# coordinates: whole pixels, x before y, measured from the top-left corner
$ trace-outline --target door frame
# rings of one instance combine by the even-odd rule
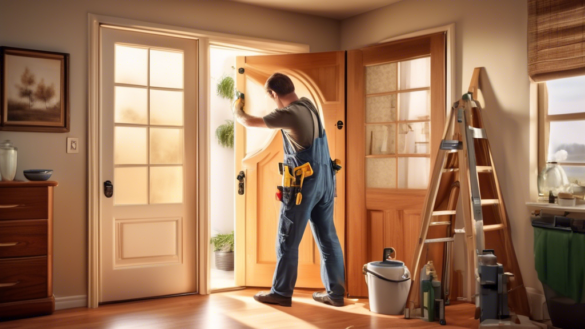
[[[100,90],[99,70],[100,50],[100,26],[105,25],[148,33],[153,33],[198,40],[198,67],[199,71],[198,84],[198,152],[197,157],[198,177],[209,177],[209,91],[209,46],[214,45],[275,54],[290,53],[303,53],[309,51],[309,45],[206,31],[115,17],[91,14],[88,17],[88,117],[87,122],[88,152],[88,276],[87,307],[96,309],[99,305],[99,294],[101,282],[100,256],[100,202],[101,184],[99,174],[100,146],[100,119],[101,115],[99,106]],[[210,184],[207,178],[197,182],[197,217],[198,240],[196,244],[199,249],[197,253],[198,293],[207,295],[210,291],[209,279],[210,275],[209,238],[210,234],[209,215],[209,192]]]

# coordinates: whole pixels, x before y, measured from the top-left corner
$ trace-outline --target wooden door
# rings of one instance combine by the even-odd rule
[[[100,177],[103,182],[110,181],[113,186],[113,195],[100,194],[100,259],[101,281],[100,302],[115,301],[192,292],[197,290],[196,255],[196,211],[197,103],[197,40],[123,30],[104,27],[100,29],[101,37],[100,72]]]
[[[430,173],[441,140],[445,117],[445,37],[443,32],[426,36],[392,42],[355,50],[348,51],[347,62],[347,127],[348,131],[347,166],[347,265],[348,295],[353,296],[368,296],[367,289],[362,272],[362,266],[369,262],[382,260],[384,247],[396,247],[397,258],[405,262],[407,267],[412,268],[415,244],[419,234],[422,210]]]
[[[283,161],[282,137],[280,131],[264,129],[248,129],[236,123],[236,175],[243,171],[245,175],[245,194],[236,196],[236,281],[237,285],[271,287],[276,261],[275,245],[279,215],[280,202],[275,200],[276,186],[281,184],[281,177],[278,171],[278,163]],[[277,108],[274,103],[266,94],[263,87],[267,78],[277,71],[288,75],[292,78],[298,97],[306,97],[312,100],[319,110],[326,132],[332,159],[338,158],[345,164],[345,127],[337,128],[337,121],[345,122],[345,52],[238,57],[237,62],[238,73],[237,80],[237,89],[245,93],[246,99],[245,111],[254,115],[263,116]],[[299,272],[296,286],[316,288],[321,287],[319,251],[308,224],[299,249]],[[334,217],[337,233],[343,248],[345,239],[345,180],[343,172],[337,176],[337,197],[335,203]]]

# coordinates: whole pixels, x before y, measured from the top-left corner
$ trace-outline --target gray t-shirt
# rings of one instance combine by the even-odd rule
[[[313,104],[309,99],[304,97],[293,102],[286,107],[281,109],[277,109],[269,114],[263,117],[264,121],[269,128],[275,129],[279,128],[284,130],[286,138],[288,138],[296,152],[303,150],[311,146],[315,138],[319,137],[319,126],[316,114],[317,110]]]

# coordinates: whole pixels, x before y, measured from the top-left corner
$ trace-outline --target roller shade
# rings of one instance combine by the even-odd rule
[[[585,0],[528,0],[528,71],[533,80],[542,81],[585,74]]]

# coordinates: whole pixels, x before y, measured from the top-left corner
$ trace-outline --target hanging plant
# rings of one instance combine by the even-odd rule
[[[235,84],[234,79],[230,76],[225,76],[218,82],[217,87],[217,95],[222,98],[230,100],[234,100],[235,90]]]
[[[218,141],[218,144],[224,147],[233,148],[234,146],[234,120],[225,120],[227,122],[217,127],[215,134]]]

